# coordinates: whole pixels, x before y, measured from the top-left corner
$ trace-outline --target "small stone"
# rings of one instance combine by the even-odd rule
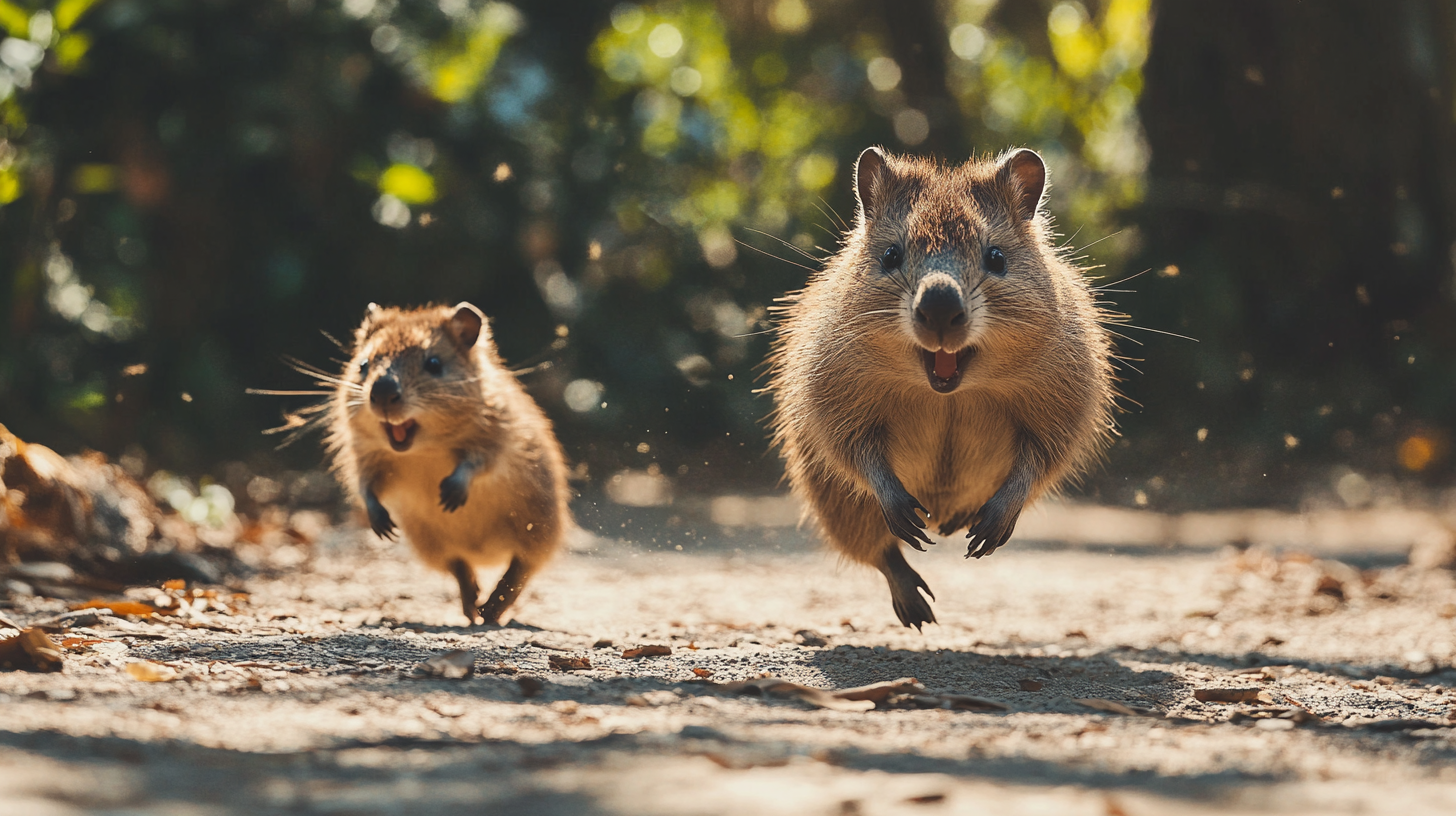
[[[812,630],[806,629],[796,631],[796,637],[802,645],[809,647],[824,647],[828,645],[828,641],[818,633]]]

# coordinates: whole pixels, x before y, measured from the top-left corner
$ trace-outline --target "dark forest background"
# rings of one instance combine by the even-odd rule
[[[1043,152],[1052,168],[1051,210],[1105,284],[1135,275],[1112,298],[1149,331],[1127,330],[1122,437],[1083,491],[1103,501],[1167,508],[1330,501],[1355,506],[1450,484],[1449,436],[1456,400],[1456,9],[1438,0],[1180,3],[1143,0],[734,0],[632,3],[442,0],[0,0],[0,420],[20,436],[67,452],[96,448],[143,472],[159,468],[243,485],[249,474],[317,470],[323,455],[312,440],[280,450],[264,431],[306,400],[248,395],[244,389],[308,387],[280,361],[287,354],[331,368],[339,353],[320,332],[346,337],[369,303],[474,302],[491,315],[506,359],[536,369],[523,378],[554,419],[587,487],[624,467],[661,473],[687,491],[772,488],[780,471],[761,423],[770,406],[754,392],[775,297],[799,286],[851,213],[850,163],[869,144],[957,159],[1021,144]]]

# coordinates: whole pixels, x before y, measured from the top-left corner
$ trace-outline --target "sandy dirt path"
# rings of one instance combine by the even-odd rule
[[[1456,728],[1450,728],[1456,679],[1456,583],[1448,571],[1415,569],[1375,555],[1356,565],[1258,549],[1097,548],[1016,543],[984,561],[964,562],[954,541],[911,559],[936,592],[939,623],[920,633],[897,626],[880,576],[838,564],[797,534],[751,541],[668,538],[636,545],[604,540],[566,555],[528,589],[510,627],[463,628],[451,580],[418,567],[404,547],[382,547],[354,529],[338,529],[243,582],[249,597],[217,610],[146,620],[104,618],[69,635],[100,641],[70,650],[64,674],[0,673],[0,812],[20,814],[121,813],[883,814],[990,813],[1098,814],[1211,813],[1456,813]],[[800,696],[752,696],[731,684],[766,674],[825,690],[914,677],[925,689],[862,711],[817,707]],[[475,676],[459,679],[410,677],[421,661],[457,648],[473,652]],[[65,611],[57,601],[24,600],[3,613],[23,622]],[[1004,711],[914,707],[956,701],[961,694],[1006,706]],[[126,667],[141,660],[163,665],[170,682],[141,682]],[[670,655],[627,660],[624,648],[670,646]],[[1243,696],[1244,703],[1199,701],[1200,689]],[[590,669],[558,671],[551,659],[586,658]]]

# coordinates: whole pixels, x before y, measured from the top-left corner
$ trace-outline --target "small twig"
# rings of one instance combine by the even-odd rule
[[[53,632],[66,631],[75,627],[81,627],[95,625],[103,617],[114,617],[114,613],[107,609],[89,609],[74,610],[49,618],[33,622],[31,627]]]
[[[25,627],[15,622],[2,614],[0,614],[0,627],[12,628],[18,631],[23,631]]]

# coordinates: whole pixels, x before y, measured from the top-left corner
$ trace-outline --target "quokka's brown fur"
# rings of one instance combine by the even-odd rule
[[[339,479],[365,507],[374,533],[393,539],[397,524],[425,564],[453,573],[460,585],[464,615],[497,623],[532,575],[558,551],[571,524],[565,461],[549,420],[500,359],[482,313],[469,303],[408,310],[372,306],[355,335],[349,363],[337,381],[328,416],[328,443]],[[481,603],[475,567],[506,567],[495,590]]]
[[[888,581],[896,614],[904,625],[918,627],[936,619],[920,589],[931,590],[905,559],[899,543],[930,543],[919,508],[943,536],[969,527],[969,555],[986,556],[1008,540],[1023,506],[1080,474],[1104,450],[1113,429],[1112,346],[1084,272],[1054,246],[1050,219],[1041,206],[1047,173],[1039,155],[1025,149],[951,168],[925,159],[891,156],[874,147],[862,153],[856,168],[857,217],[840,248],[800,291],[785,298],[769,370],[775,440],[786,460],[788,478],[829,540],[845,557],[881,570]]]

